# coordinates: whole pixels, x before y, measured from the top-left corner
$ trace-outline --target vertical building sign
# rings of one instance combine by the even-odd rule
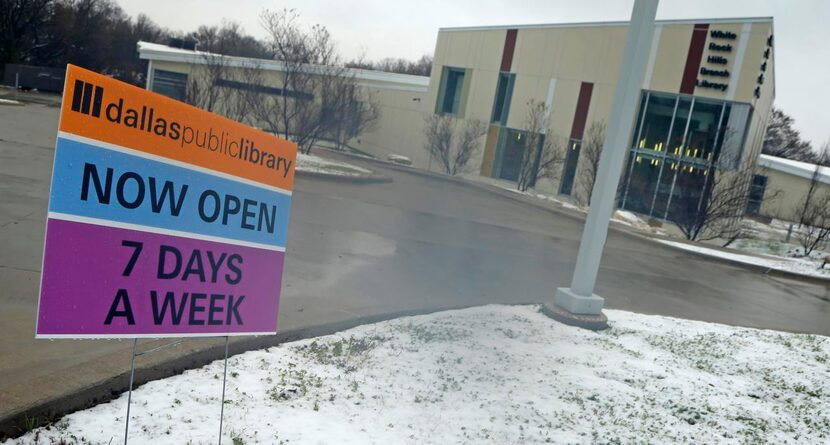
[[[37,338],[169,337],[264,334],[276,332],[279,300],[296,155],[294,144],[224,118],[98,74],[70,65],[68,69],[52,176],[36,333]]]

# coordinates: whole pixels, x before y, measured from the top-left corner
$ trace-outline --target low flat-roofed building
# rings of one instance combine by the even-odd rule
[[[798,211],[810,193],[816,199],[830,192],[830,168],[808,163],[761,154],[758,164],[758,173],[755,178],[749,198],[749,212],[767,217],[790,221],[798,221]]]
[[[385,159],[388,153],[395,153],[395,147],[399,147],[404,140],[420,140],[422,129],[421,124],[427,109],[429,77],[356,69],[349,69],[348,74],[355,77],[356,83],[362,87],[380,107],[380,118],[369,131],[365,131],[350,143],[357,149]],[[220,75],[218,80],[226,88],[243,88],[250,87],[237,75],[239,71],[254,68],[264,73],[264,79],[258,79],[256,87],[262,89],[261,94],[280,94],[274,87],[281,85],[280,73],[285,69],[281,61],[253,59],[212,54],[192,49],[183,49],[155,43],[138,42],[139,58],[148,60],[147,89],[160,93],[178,100],[185,100],[189,80],[201,74],[200,69],[206,65],[221,63],[227,79]],[[416,161],[426,162],[426,154],[411,149]],[[262,127],[262,123],[252,119],[245,123]],[[326,71],[324,67],[308,66],[310,70]],[[219,105],[217,112],[224,113]]]

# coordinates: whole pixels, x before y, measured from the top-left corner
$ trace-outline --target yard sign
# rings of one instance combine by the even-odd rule
[[[72,65],[68,66],[51,184],[36,333],[37,338],[89,338],[214,336],[275,333],[297,148],[294,144],[202,110]]]

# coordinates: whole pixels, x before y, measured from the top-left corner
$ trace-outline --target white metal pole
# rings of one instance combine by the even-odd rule
[[[127,445],[128,441],[128,434],[130,418],[130,413],[131,397],[133,388],[135,371],[135,359],[136,355],[137,343],[138,338],[134,338],[133,349],[132,347],[131,369],[130,374],[128,396],[126,413],[126,417],[124,439],[124,444]]]
[[[225,392],[226,388],[227,366],[228,356],[229,336],[225,336],[225,346],[224,367],[223,378],[222,391],[222,395],[220,405],[220,417],[219,430],[218,445],[221,445],[222,441],[223,420],[224,414]]]
[[[555,305],[574,314],[600,315],[604,301],[603,297],[596,296],[593,292],[602,254],[606,240],[609,222],[615,207],[616,193],[634,122],[637,102],[639,97],[652,42],[656,12],[659,0],[635,0],[628,32],[623,61],[612,104],[606,138],[604,142],[595,185],[591,195],[591,204],[585,224],[571,287],[557,289],[554,301]]]

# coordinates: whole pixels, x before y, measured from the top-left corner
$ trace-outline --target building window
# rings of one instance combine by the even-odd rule
[[[749,105],[689,96],[650,92],[644,92],[632,143],[630,158],[619,204],[623,208],[657,218],[675,221],[688,218],[696,214],[710,187],[709,175],[717,169],[732,170],[739,167],[751,109]]]
[[[753,181],[750,190],[747,208],[747,213],[753,214],[755,215],[760,214],[762,204],[768,180],[767,176],[757,174],[753,176]]]
[[[687,133],[685,139],[686,143],[680,148],[682,158],[699,160],[707,163],[713,161],[716,149],[717,137],[721,123],[720,118],[725,103],[718,101],[713,101],[695,98],[694,104],[689,122]]]
[[[573,184],[575,179],[581,148],[581,141],[572,139],[569,142],[563,169],[562,178],[559,193],[563,195],[571,195],[573,190]]]
[[[665,151],[667,141],[671,127],[677,98],[670,95],[650,94],[647,99],[647,105],[645,108],[644,118],[641,123],[640,133],[636,145],[639,149],[657,152]]]
[[[507,73],[500,73],[499,75],[491,122],[499,124],[503,126],[506,125],[509,112],[515,78],[515,74]]]
[[[180,101],[184,101],[186,96],[188,76],[187,74],[180,73],[161,70],[153,70],[152,91]]]
[[[496,177],[507,180],[513,181],[517,181],[520,173],[521,166],[524,149],[524,132],[513,129],[506,128],[501,133],[498,143]]]
[[[630,157],[630,177],[627,186],[627,191],[625,195],[622,207],[635,212],[650,215],[652,202],[657,187],[661,164],[661,159],[649,154],[641,154],[633,151]]]
[[[448,114],[459,115],[461,110],[462,96],[464,87],[465,69],[445,67],[443,72],[440,90],[439,89],[438,107],[437,112]]]

